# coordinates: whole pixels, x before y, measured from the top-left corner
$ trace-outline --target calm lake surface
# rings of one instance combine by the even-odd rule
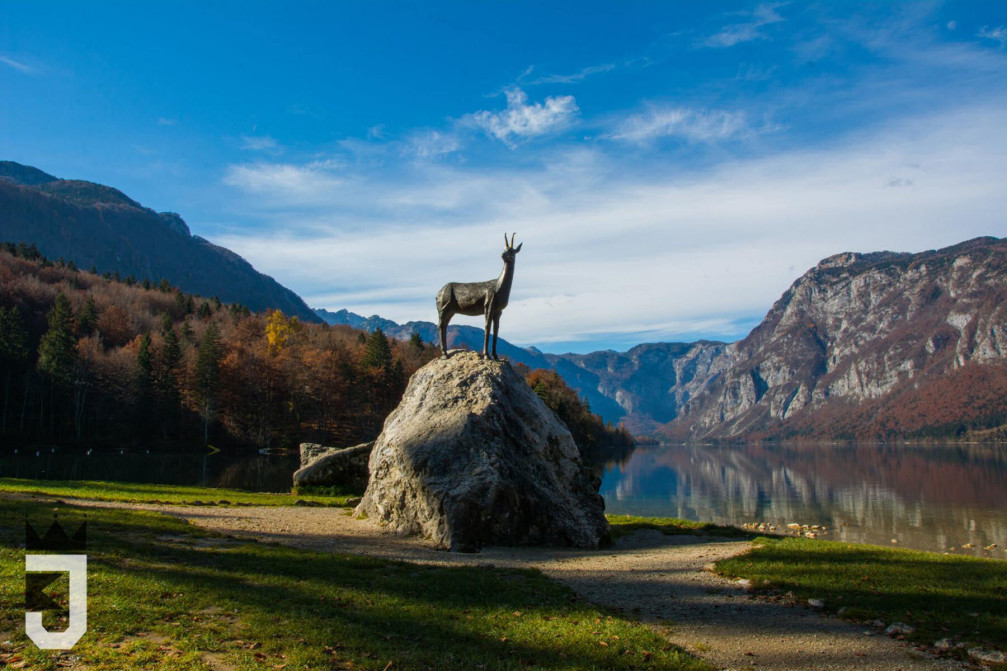
[[[609,514],[676,517],[739,526],[748,522],[775,524],[781,532],[787,523],[828,526],[829,530],[822,538],[870,544],[902,547],[1007,559],[1007,446],[950,445],[936,446],[853,445],[741,445],[728,447],[688,446],[641,446],[622,463],[606,464],[601,491]],[[982,549],[994,543],[999,547],[989,551]]]
[[[691,446],[641,446],[624,461],[605,466],[601,490],[609,513],[673,517],[738,526],[751,522],[775,524],[781,532],[787,523],[826,525],[830,530],[822,538],[889,546],[894,538],[900,547],[1007,559],[1007,446],[757,445],[721,447]],[[112,481],[211,486],[278,492],[290,491],[292,473],[299,466],[298,454],[220,453],[143,453],[64,450],[58,449],[26,450],[0,457],[0,477]],[[999,547],[988,551],[982,549],[994,543]]]
[[[233,488],[267,492],[290,492],[292,483],[292,474],[299,466],[299,456],[295,453],[273,454],[260,454],[255,451],[236,453],[219,452],[214,454],[157,452],[145,453],[94,450],[88,451],[46,448],[26,450],[0,457],[0,477],[63,480],[97,480],[157,484],[194,485]]]

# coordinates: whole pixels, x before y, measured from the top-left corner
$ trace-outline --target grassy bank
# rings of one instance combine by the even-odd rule
[[[287,506],[307,503],[325,505],[345,505],[346,501],[359,493],[334,491],[330,489],[324,493],[312,490],[301,493],[262,493],[231,489],[193,486],[127,483],[99,481],[67,481],[0,478],[0,491],[72,499],[76,498],[137,503],[164,503],[194,505],[236,505]]]
[[[750,533],[735,527],[717,525],[712,523],[673,518],[646,517],[623,515],[606,515],[611,527],[611,536],[615,539],[643,529],[653,529],[667,535],[673,535],[682,534],[739,538],[754,537]]]
[[[985,646],[1007,651],[1007,562],[1003,561],[799,538],[759,538],[752,552],[717,564],[717,570],[727,576],[751,579],[754,587],[771,598],[783,600],[789,591],[796,600],[823,599],[825,611],[838,614],[845,619],[865,623],[878,620],[886,625],[902,621],[916,629],[906,639],[932,645],[941,638],[965,645],[950,653],[964,658],[967,647]]]
[[[16,668],[48,669],[75,666],[97,669],[151,668],[180,669],[234,668],[401,669],[637,668],[702,669],[705,665],[669,646],[663,638],[647,628],[579,601],[570,590],[533,571],[467,567],[428,567],[356,556],[326,554],[224,538],[162,514],[110,509],[87,510],[89,570],[88,632],[71,652],[39,651],[25,636],[21,606],[0,610],[0,643],[0,661]],[[26,516],[42,531],[56,513],[72,533],[83,511],[56,502],[0,500],[0,602],[19,605],[23,599],[23,521]],[[46,619],[51,630],[64,627]]]

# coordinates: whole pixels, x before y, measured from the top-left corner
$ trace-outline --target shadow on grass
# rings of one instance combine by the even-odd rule
[[[1007,562],[1002,561],[905,550],[853,545],[832,541],[813,541],[798,539],[768,539],[750,553],[718,563],[718,570],[728,575],[749,578],[764,591],[792,592],[799,598],[824,598],[829,610],[835,612],[844,607],[844,617],[862,621],[878,618],[888,623],[902,620],[918,628],[911,639],[932,644],[936,639],[948,637],[992,645],[1002,650],[1007,648]]]
[[[351,555],[334,555],[254,543],[231,542],[187,544],[178,537],[200,540],[216,537],[179,520],[152,513],[90,508],[87,513],[89,568],[89,629],[81,655],[86,664],[90,653],[114,668],[109,645],[133,633],[158,631],[189,649],[224,651],[241,663],[271,662],[330,667],[350,662],[362,668],[381,668],[394,659],[395,668],[519,668],[627,668],[653,664],[665,668],[702,668],[702,664],[667,647],[663,640],[648,629],[601,613],[576,599],[572,592],[535,571],[423,566]],[[18,559],[26,514],[39,531],[49,525],[54,507],[69,530],[75,529],[83,511],[44,503],[0,500],[0,550],[6,558]],[[6,611],[0,629],[18,630],[17,617]],[[18,588],[4,580],[3,599],[17,600]],[[246,643],[259,642],[254,650]]]

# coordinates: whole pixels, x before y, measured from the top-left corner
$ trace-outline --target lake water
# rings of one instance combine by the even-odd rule
[[[48,448],[39,450],[19,450],[17,454],[10,453],[0,458],[0,477],[64,480],[98,480],[124,482],[225,487],[267,492],[289,492],[292,484],[292,474],[299,466],[299,457],[296,453],[274,454],[260,454],[256,451],[204,453],[127,452],[94,450],[90,452],[70,449]]]
[[[601,491],[606,501],[607,513],[673,517],[739,526],[748,523],[774,524],[781,530],[790,523],[827,526],[829,531],[820,537],[845,541],[1007,559],[1007,447],[964,445],[922,446],[864,445],[742,445],[726,447],[682,446],[641,446],[622,463],[606,464]],[[995,542],[998,548],[983,550]]]
[[[895,538],[897,546],[1007,559],[1007,447],[958,445],[936,446],[848,445],[744,445],[726,447],[672,446],[641,446],[622,462],[605,465],[601,490],[609,513],[682,518],[738,526],[748,523],[775,524],[781,532],[787,523],[828,526],[823,538],[890,546]],[[24,451],[0,457],[0,477],[112,481],[213,486],[279,492],[291,490],[291,474],[300,465],[297,453],[263,455],[256,452],[186,453],[131,453],[48,449]],[[999,547],[985,551],[994,542]]]

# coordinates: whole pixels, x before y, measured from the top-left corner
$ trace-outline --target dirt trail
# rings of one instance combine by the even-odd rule
[[[811,609],[750,598],[743,587],[703,569],[708,564],[747,551],[750,543],[698,536],[666,536],[656,531],[641,531],[618,540],[614,547],[599,551],[542,548],[488,548],[477,554],[455,554],[433,549],[417,539],[390,534],[372,521],[354,519],[346,509],[302,507],[201,507],[134,504],[88,501],[78,505],[154,510],[181,517],[201,527],[234,536],[316,550],[365,554],[384,558],[439,565],[491,564],[502,567],[536,568],[567,585],[591,602],[620,609],[641,621],[672,626],[671,641],[724,669],[850,669],[925,670],[970,668],[954,661],[934,658],[906,644],[859,626],[821,615]]]

